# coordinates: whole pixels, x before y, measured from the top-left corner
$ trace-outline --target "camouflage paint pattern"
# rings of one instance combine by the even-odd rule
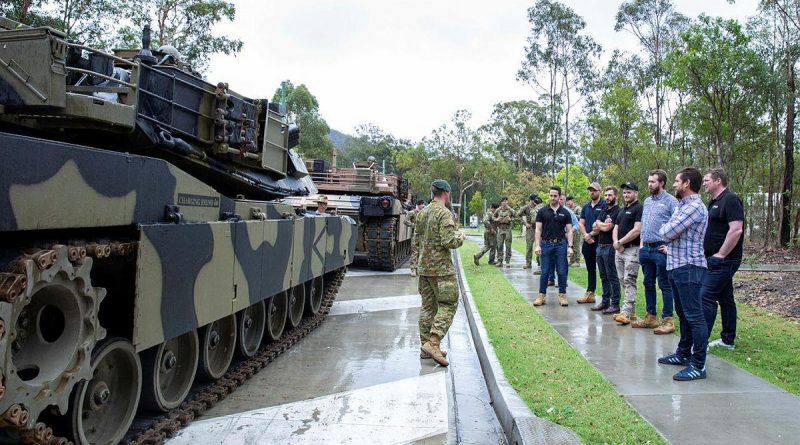
[[[524,206],[517,212],[517,216],[526,228],[525,234],[526,242],[525,265],[531,266],[533,257],[535,236],[535,222],[536,216],[539,210],[544,207],[544,204],[532,205],[529,203]],[[538,262],[538,256],[537,258],[537,264]]]
[[[460,247],[464,242],[457,237],[456,225],[451,213],[444,205],[437,201],[433,201],[419,213],[416,228],[418,234],[415,238],[418,254],[417,269],[419,276],[455,276],[455,271],[452,260],[451,250]]]
[[[479,260],[484,254],[489,253],[489,262],[494,264],[495,260],[497,247],[497,235],[493,220],[493,213],[491,209],[487,209],[483,217],[482,223],[484,226],[484,244],[481,250],[475,255]]]
[[[497,244],[498,262],[503,263],[505,260],[506,264],[510,261],[512,240],[512,225],[515,214],[514,209],[509,206],[505,210],[502,206],[494,212],[493,220],[497,231]]]

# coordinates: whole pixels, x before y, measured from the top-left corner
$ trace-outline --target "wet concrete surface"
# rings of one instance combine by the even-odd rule
[[[536,308],[557,331],[607,378],[635,409],[671,443],[740,444],[800,444],[800,398],[793,395],[709,353],[706,367],[708,379],[689,382],[676,382],[671,378],[681,367],[657,364],[657,357],[673,352],[679,339],[672,335],[654,335],[650,329],[636,329],[619,325],[608,315],[602,315],[589,310],[590,304],[581,305],[574,302],[583,295],[585,289],[570,281],[567,290],[569,307],[560,307],[557,301],[558,290],[554,287],[548,287],[546,304]],[[502,269],[516,289],[532,304],[538,293],[539,275],[533,276],[530,270],[523,270],[524,257],[515,251],[509,268]],[[470,237],[475,241],[481,243],[477,237]]]
[[[442,348],[449,350],[450,368],[442,368],[432,361],[419,359],[418,320],[420,301],[415,281],[404,268],[390,274],[352,268],[345,279],[329,316],[321,326],[170,441],[170,445],[187,444],[337,443],[504,444],[505,438],[493,411],[470,336],[463,307],[460,307]]]

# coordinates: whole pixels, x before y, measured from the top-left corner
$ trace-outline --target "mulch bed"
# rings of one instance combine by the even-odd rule
[[[800,248],[783,248],[779,247],[761,248],[756,248],[752,246],[746,246],[744,253],[744,263],[752,262],[758,264],[800,264]]]
[[[792,318],[800,319],[800,272],[757,272],[741,271],[736,274],[734,284],[736,299],[741,302]]]

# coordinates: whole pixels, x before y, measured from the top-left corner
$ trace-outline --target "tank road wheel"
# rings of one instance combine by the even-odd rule
[[[0,395],[0,412],[6,411],[13,403],[24,406],[28,414],[27,424],[31,427],[47,406],[57,405],[59,413],[67,413],[71,392],[77,383],[92,378],[91,353],[98,341],[105,337],[106,332],[98,323],[98,309],[107,292],[102,288],[93,287],[90,276],[93,260],[80,255],[79,249],[61,245],[49,250],[39,251],[19,261],[13,273],[0,273],[0,299],[5,302],[0,309],[6,335],[0,334],[0,369],[6,396]]]
[[[237,341],[236,356],[243,358],[252,358],[260,348],[265,329],[266,319],[266,307],[264,301],[262,300],[237,313]]]
[[[134,419],[139,401],[142,382],[142,370],[139,357],[131,343],[127,339],[116,338],[103,340],[93,351],[93,377],[78,384],[71,398],[70,419],[73,440],[78,445],[101,444],[116,444],[123,438]]]
[[[198,376],[205,381],[212,381],[222,377],[229,367],[235,350],[236,342],[236,316],[232,314],[207,325],[201,329],[200,358],[198,369]]]
[[[198,360],[198,335],[195,329],[158,345],[141,352],[141,362],[143,373],[142,391],[140,405],[151,410],[166,412],[179,406],[188,394],[195,376]]]
[[[305,283],[306,291],[306,309],[305,311],[307,315],[316,315],[319,311],[322,304],[323,296],[323,276],[318,276]]]
[[[279,293],[268,299],[266,304],[267,312],[267,321],[265,333],[268,340],[275,341],[279,339],[283,332],[285,327],[288,309],[288,292],[284,291]]]
[[[288,318],[290,327],[294,328],[298,326],[302,320],[304,312],[306,296],[304,284],[300,284],[295,286],[288,291],[289,305]]]

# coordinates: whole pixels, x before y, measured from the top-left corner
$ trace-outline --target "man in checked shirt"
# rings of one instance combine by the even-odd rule
[[[659,233],[668,243],[660,247],[667,252],[667,269],[673,292],[675,308],[680,321],[680,339],[675,353],[658,359],[658,363],[685,366],[685,368],[673,376],[674,381],[687,381],[706,378],[705,364],[708,335],[700,292],[707,267],[703,246],[704,238],[708,222],[708,212],[698,193],[702,183],[703,176],[696,168],[687,167],[678,172],[673,185],[676,197],[680,199],[679,206],[669,221],[660,228]]]

